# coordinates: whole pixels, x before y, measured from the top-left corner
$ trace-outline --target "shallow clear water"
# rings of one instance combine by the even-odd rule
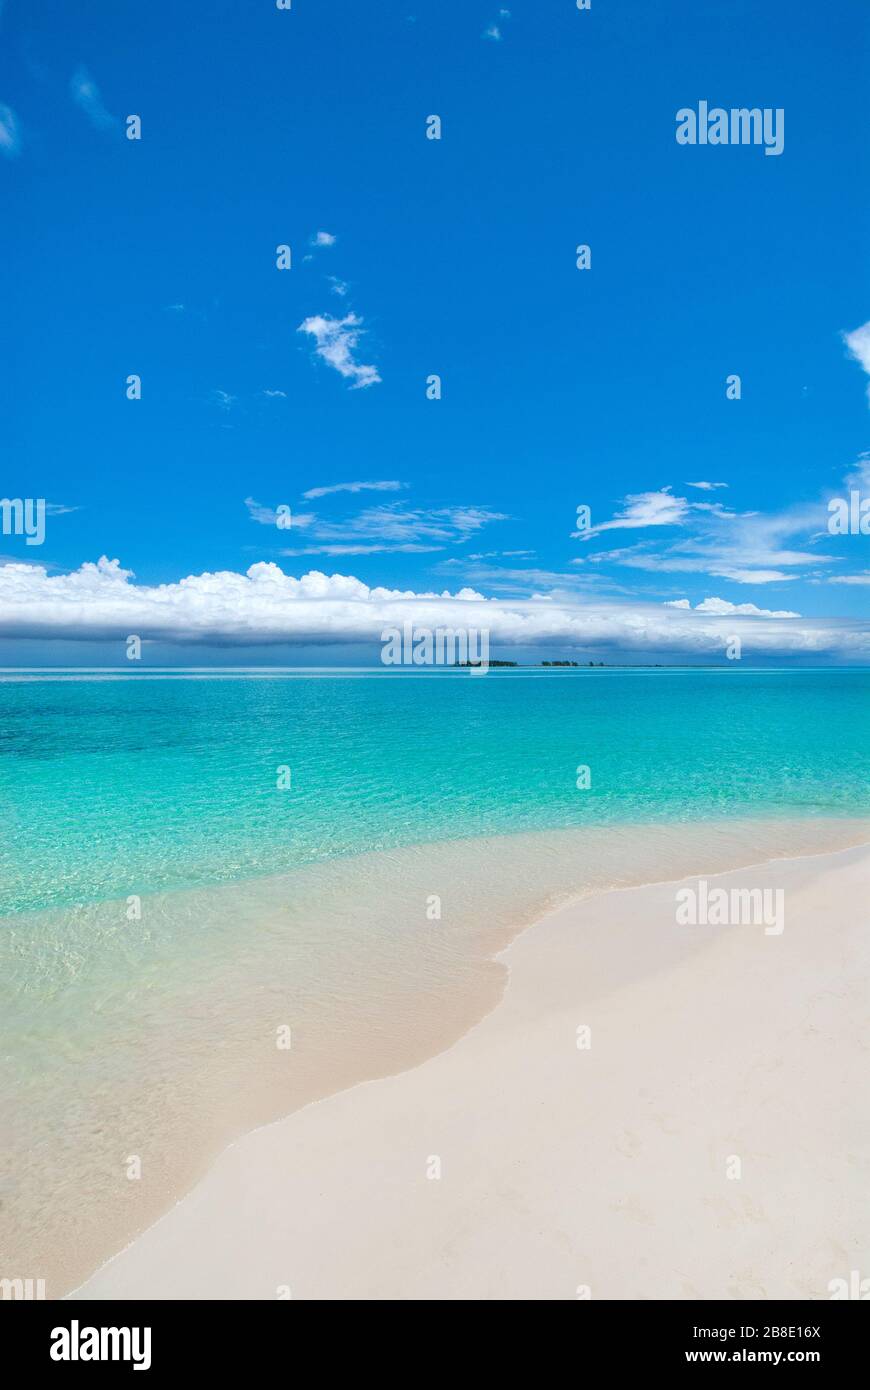
[[[596,671],[402,675],[326,673],[294,677],[0,681],[0,914],[270,874],[343,855],[448,838],[578,825],[739,815],[861,815],[870,811],[867,747],[870,670],[761,671],[730,667],[720,670]],[[290,767],[290,789],[277,789],[278,766]],[[577,790],[577,767],[590,768],[591,786]]]
[[[50,1296],[68,1288],[168,1207],[233,1136],[345,1085],[419,1062],[463,1033],[499,998],[505,974],[492,955],[539,912],[574,895],[858,843],[870,836],[866,743],[870,672],[676,671],[410,676],[329,674],[243,678],[0,681],[0,888],[0,1275],[46,1277]],[[291,766],[291,788],[275,787],[281,764]],[[127,1178],[129,1156],[142,1159],[142,1179]],[[591,788],[575,786],[580,764],[590,767]],[[277,1048],[278,1029],[292,1030],[291,1050]],[[141,895],[141,916],[129,916],[128,897]]]

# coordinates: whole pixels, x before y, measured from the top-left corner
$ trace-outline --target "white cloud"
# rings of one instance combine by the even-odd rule
[[[243,501],[249,512],[250,519],[260,524],[267,525],[277,525],[277,511],[258,502],[252,497],[248,497]]]
[[[599,591],[631,593],[600,573],[566,573],[537,566],[523,566],[489,563],[490,554],[485,553],[481,556],[467,555],[445,559],[439,566],[440,572],[450,573],[460,569],[466,579],[497,594],[508,594],[513,598],[542,597],[545,589],[547,600],[568,597],[570,602],[575,602],[579,591]]]
[[[94,126],[98,129],[109,129],[119,126],[117,118],[110,114],[103,103],[99,89],[85,68],[79,67],[72,77],[70,84],[70,93],[74,102],[81,108]]]
[[[847,474],[844,481],[847,488],[870,489],[870,452],[862,452],[856,461],[855,468]]]
[[[0,151],[7,157],[15,157],[20,151],[21,144],[20,135],[20,124],[14,111],[5,104],[0,103]]]
[[[500,41],[502,38],[502,32],[499,24],[493,22],[484,29],[481,37],[494,41]],[[503,20],[509,19],[512,16],[510,10],[506,8],[500,8],[498,12],[498,19]]]
[[[269,398],[286,398],[287,394],[285,391],[278,389],[267,389],[269,388],[263,390],[262,394]]]
[[[684,485],[707,491],[718,489],[728,488],[728,484],[723,482],[701,481],[689,481]]]
[[[502,551],[494,550],[496,551],[481,552],[469,554],[466,558],[470,561],[482,561],[495,558],[523,558],[532,557],[537,553],[532,550],[510,550]]]
[[[745,584],[764,584],[784,582],[794,580],[795,576],[779,570],[771,569],[747,569],[718,567],[710,569],[709,573],[716,577],[727,578],[736,583]],[[808,562],[812,557],[807,557]]]
[[[646,527],[679,524],[685,519],[691,504],[684,498],[672,496],[670,486],[660,490],[628,495],[625,499],[622,510],[611,520],[583,531],[572,533],[572,537],[586,540],[595,535],[609,530],[642,528]]]
[[[252,497],[248,497],[243,500],[249,512],[250,519],[262,525],[277,526],[277,511],[257,501]],[[311,526],[316,520],[315,514],[293,513],[291,509],[291,529],[305,529]]]
[[[610,563],[651,573],[697,573],[745,584],[763,584],[793,580],[798,577],[784,570],[756,565],[734,563],[731,557],[739,552],[739,547],[730,547],[725,543],[718,547],[694,540],[678,543],[661,552],[651,551],[646,542],[632,547],[602,552],[589,557],[590,564]],[[775,553],[786,563],[832,562],[832,557],[780,550]],[[584,563],[573,559],[572,564]]]
[[[865,373],[870,374],[870,320],[855,330],[843,334],[844,341],[851,355],[861,366]],[[867,393],[870,400],[870,386],[868,386]]]
[[[306,318],[296,331],[307,333],[313,337],[316,345],[315,352],[342,376],[352,382],[351,389],[363,388],[380,382],[381,378],[375,366],[359,363],[354,359],[354,352],[359,343],[363,320],[351,311],[339,320],[330,315],[317,315]]]
[[[221,389],[215,388],[212,393],[212,399],[223,411],[229,411],[231,407],[235,402],[237,397]]]
[[[320,487],[311,488],[302,494],[306,500],[310,500],[341,492],[357,493],[363,491],[397,491],[407,487],[407,484],[393,480],[384,481],[367,481],[343,483]]]
[[[311,529],[310,543],[303,549],[282,550],[280,554],[288,556],[323,554],[331,555],[370,554],[385,552],[427,553],[443,549],[448,545],[461,545],[490,522],[507,520],[505,515],[486,508],[461,506],[432,509],[414,508],[396,502],[365,508],[352,516],[340,519],[324,519],[312,513],[293,515],[290,530]],[[392,491],[405,485],[394,481],[356,482],[311,489],[303,495],[307,501],[337,492]],[[244,500],[252,520],[265,525],[276,525],[277,511],[249,497]]]
[[[325,231],[317,231],[310,241],[311,245],[317,247],[331,247],[336,243],[337,239],[335,235]]]
[[[374,543],[405,544],[425,542],[439,545],[462,543],[489,523],[509,519],[504,514],[480,507],[458,506],[433,509],[414,508],[396,502],[366,508],[351,518],[339,521],[319,521],[316,530],[317,541],[345,544]]]
[[[792,619],[801,617],[799,613],[787,610],[771,610],[760,608],[751,603],[736,604],[718,597],[709,597],[694,606],[694,612],[715,614],[724,616],[731,615]],[[666,601],[665,606],[688,610],[692,606],[687,598],[673,601]]]
[[[387,553],[431,553],[441,550],[442,546],[430,546],[410,543],[392,545],[372,543],[374,544],[330,544],[292,549],[285,549],[280,552],[285,557],[312,555],[340,556],[345,555],[363,555]]]
[[[870,584],[870,570],[859,574],[837,576],[828,578],[827,582],[834,584],[862,586]]]
[[[801,576],[794,571],[836,563],[839,557],[809,549],[818,539],[828,540],[826,503],[822,500],[796,505],[778,513],[736,512],[717,502],[693,502],[671,495],[669,487],[659,491],[629,495],[613,520],[574,535],[586,540],[608,530],[670,526],[678,526],[682,534],[663,542],[651,537],[630,546],[587,554],[572,560],[573,565],[613,564],[654,573],[698,573],[743,584],[777,583]],[[802,546],[789,544],[799,537]]]
[[[328,276],[328,280],[331,286],[332,292],[341,297],[346,297],[350,286],[344,281],[334,276]]]
[[[547,595],[540,599],[486,599],[475,591],[425,593],[368,586],[353,576],[312,571],[297,579],[286,574],[274,563],[259,562],[242,574],[227,571],[191,575],[173,583],[139,586],[118,561],[104,557],[69,574],[51,575],[44,566],[15,563],[0,567],[0,636],[50,639],[124,641],[129,634],[174,643],[216,642],[233,645],[281,643],[362,643],[379,648],[382,628],[409,621],[425,627],[474,627],[489,630],[491,643],[527,647],[551,640],[574,646],[648,653],[663,651],[724,659],[725,640],[735,633],[743,639],[745,656],[762,653],[849,656],[866,660],[870,652],[870,623],[697,612],[654,604]]]

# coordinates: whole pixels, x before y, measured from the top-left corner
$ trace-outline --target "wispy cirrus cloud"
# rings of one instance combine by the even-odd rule
[[[795,506],[778,513],[734,512],[717,503],[693,502],[672,495],[669,488],[653,493],[630,495],[613,521],[577,534],[585,540],[612,529],[677,526],[683,534],[664,543],[650,537],[627,547],[601,551],[573,559],[572,565],[612,564],[653,573],[698,573],[742,584],[779,583],[798,577],[804,568],[837,563],[837,556],[808,548],[823,536],[828,516],[823,501]]]
[[[812,582],[864,584],[864,574],[826,576],[819,568],[841,562],[846,556],[813,549],[817,542],[831,543],[827,497],[802,503],[771,513],[733,511],[716,502],[701,502],[674,495],[670,486],[658,490],[627,495],[612,519],[571,534],[587,543],[607,531],[629,529],[678,528],[677,539],[646,538],[632,545],[573,558],[574,566],[613,565],[655,573],[697,573],[727,579],[740,584],[765,584],[807,578]],[[870,376],[870,320],[843,336],[846,348]],[[870,455],[862,454],[843,480],[843,488],[870,487]],[[727,486],[720,482],[697,480],[685,484],[706,493]]]
[[[509,9],[501,8],[498,12],[497,19],[488,25],[483,31],[482,36],[485,40],[500,42],[503,36],[502,27],[504,21],[510,19],[511,13]]]
[[[489,523],[508,519],[504,514],[480,507],[458,506],[433,509],[411,508],[398,503],[369,507],[351,517],[337,521],[318,518],[312,528],[310,543],[303,552],[282,550],[282,554],[372,554],[381,552],[425,553],[464,543]]]
[[[467,556],[468,561],[476,562],[483,561],[495,558],[526,558],[533,557],[536,552],[532,550],[524,549],[514,550],[480,552],[472,553]]]
[[[309,316],[299,326],[297,331],[307,334],[314,339],[316,355],[351,383],[350,389],[366,388],[380,382],[381,378],[375,365],[358,362],[355,356],[363,331],[363,319],[354,313],[350,312],[339,320],[330,314]]]
[[[0,103],[0,152],[8,158],[13,158],[20,153],[21,145],[20,123],[14,111],[7,105]]]
[[[853,468],[848,472],[844,481],[847,487],[870,489],[870,450],[860,453]]]
[[[405,483],[394,480],[365,481],[342,483],[311,488],[302,494],[304,499],[311,500],[338,493],[358,493],[362,491],[392,492],[401,490],[407,487]]]
[[[73,75],[70,82],[70,93],[73,100],[85,114],[94,127],[101,130],[117,129],[121,126],[119,120],[108,111],[103,102],[99,89],[87,70],[80,66]]]
[[[286,557],[319,555],[334,556],[368,555],[390,553],[420,554],[436,552],[444,547],[411,543],[395,544],[381,544],[377,543],[365,544],[346,544],[334,543],[321,545],[282,549],[281,555]]]
[[[843,339],[850,354],[860,365],[864,371],[870,377],[870,320],[854,330],[843,334]],[[868,401],[870,399],[870,384],[867,388]]]
[[[259,524],[270,526],[278,526],[278,514],[275,507],[270,507],[261,503],[250,496],[244,499],[244,504],[248,511],[250,519]],[[305,529],[311,526],[317,519],[314,513],[291,513],[291,529]]]
[[[671,486],[659,490],[627,495],[621,510],[609,521],[593,526],[586,530],[572,533],[572,537],[587,540],[606,531],[622,529],[636,529],[657,526],[679,525],[685,518],[691,506],[687,499],[673,496]]]
[[[437,566],[438,572],[448,575],[460,572],[465,580],[495,594],[526,598],[534,597],[537,601],[558,602],[567,597],[573,603],[579,591],[631,595],[633,590],[621,585],[605,574],[594,572],[564,572],[539,566],[491,563],[491,559],[499,559],[497,551],[485,554],[446,558]]]
[[[490,523],[508,519],[505,514],[487,508],[461,505],[438,508],[414,508],[402,503],[394,502],[368,507],[348,517],[326,518],[313,513],[293,514],[290,530],[306,529],[310,533],[303,548],[281,549],[280,554],[286,556],[315,555],[366,555],[380,553],[430,553],[463,544]],[[307,502],[337,494],[356,494],[366,491],[397,491],[407,485],[397,480],[375,480],[326,485],[309,489],[302,495]],[[248,497],[244,501],[252,520],[265,525],[277,525],[276,510]]]
[[[743,534],[735,536],[705,537],[684,540],[663,548],[656,548],[648,541],[629,547],[601,552],[588,557],[589,564],[615,564],[626,568],[661,574],[702,574],[742,584],[763,584],[784,582],[801,576],[789,570],[813,565],[834,563],[836,557],[808,551],[787,549],[777,545],[773,538],[757,534],[753,537]],[[582,564],[585,560],[575,559],[571,564]]]
[[[331,530],[335,533],[328,538],[347,539],[348,530],[352,531],[356,539],[373,538],[401,543],[425,539],[444,544],[461,543],[490,523],[509,519],[506,515],[484,507],[456,506],[432,509],[411,508],[399,503],[391,503],[367,508],[348,522],[334,525],[322,525],[319,530],[319,536],[327,536]]]

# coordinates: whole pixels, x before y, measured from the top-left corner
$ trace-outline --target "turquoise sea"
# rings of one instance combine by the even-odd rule
[[[858,816],[870,811],[867,747],[870,671],[865,669],[749,670],[732,667],[719,670],[492,671],[484,677],[460,673],[324,672],[250,676],[9,679],[0,681],[0,804],[5,832],[0,843],[0,915],[166,889],[203,886],[274,873],[348,854],[452,838],[555,827],[737,816]],[[589,788],[578,789],[577,768],[588,766]],[[289,788],[278,789],[278,767],[289,767]]]
[[[0,1249],[0,1274],[46,1277],[50,1297],[69,1290],[182,1195],[233,1137],[343,1087],[413,1065],[449,1045],[495,1005],[506,979],[496,953],[523,927],[560,902],[595,892],[840,848],[870,839],[870,780],[866,755],[870,678],[867,670],[596,670],[411,673],[326,671],[285,673],[0,676]],[[141,1181],[128,1179],[129,1156],[142,1162]]]

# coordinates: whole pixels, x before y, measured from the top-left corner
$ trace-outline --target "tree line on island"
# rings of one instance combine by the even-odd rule
[[[606,663],[590,661],[586,663],[570,660],[550,660],[537,663],[530,663],[531,666],[552,667],[604,667]],[[516,668],[521,664],[513,661],[491,659],[485,663],[478,660],[467,660],[454,663],[457,667],[475,667],[485,664],[490,667],[499,667]]]

